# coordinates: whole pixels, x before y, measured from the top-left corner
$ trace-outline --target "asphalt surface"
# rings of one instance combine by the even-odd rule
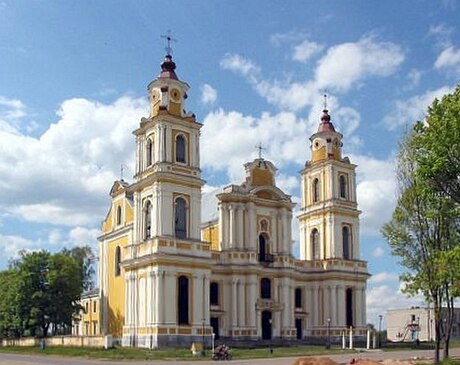
[[[117,365],[169,365],[173,364],[182,365],[202,365],[219,364],[214,361],[124,361],[98,360],[91,360],[78,358],[62,357],[42,355],[28,355],[0,353],[0,365],[36,365],[34,364],[44,365],[105,365],[113,363]],[[365,359],[382,360],[389,359],[400,360],[418,358],[433,359],[434,350],[393,351],[391,352],[384,352],[376,350],[365,351],[355,354],[334,355],[326,356],[340,363],[348,363],[353,358],[357,359],[360,358]],[[279,358],[246,360],[232,360],[228,365],[287,365],[292,364],[297,357],[292,357],[288,358]],[[460,348],[451,349],[451,357],[460,357]]]

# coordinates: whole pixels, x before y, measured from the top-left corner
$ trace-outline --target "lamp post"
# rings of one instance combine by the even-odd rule
[[[379,335],[378,340],[379,344],[379,348],[381,348],[381,330],[383,315],[379,315],[378,318],[379,316]]]
[[[330,332],[331,318],[327,318],[327,340],[326,349],[330,349],[331,345],[330,336]]]

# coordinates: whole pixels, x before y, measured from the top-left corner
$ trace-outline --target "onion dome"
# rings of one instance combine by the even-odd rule
[[[173,62],[171,54],[167,54],[164,59],[165,60],[161,63],[161,67],[162,71],[160,73],[159,78],[167,78],[171,79],[178,80],[178,78],[175,72],[176,66],[177,65]]]
[[[323,132],[335,132],[335,129],[332,123],[331,122],[331,117],[328,113],[328,110],[326,109],[323,110],[323,114],[321,117],[321,122],[318,129],[318,133]]]

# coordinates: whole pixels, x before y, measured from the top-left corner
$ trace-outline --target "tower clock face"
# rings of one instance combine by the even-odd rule
[[[313,148],[316,150],[320,148],[321,147],[320,143],[321,142],[317,139],[313,141]]]
[[[178,102],[180,101],[180,91],[177,89],[175,88],[170,91],[170,96],[173,101]]]
[[[337,148],[339,147],[339,142],[337,138],[335,138],[333,142],[333,146]]]

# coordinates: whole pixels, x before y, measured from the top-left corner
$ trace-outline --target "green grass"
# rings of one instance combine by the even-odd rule
[[[25,347],[14,346],[10,347],[0,347],[0,352],[31,354],[52,355],[78,357],[97,359],[124,360],[197,360],[210,359],[211,351],[207,351],[207,357],[193,356],[188,349],[163,349],[155,350],[124,348],[120,347],[106,350],[102,349],[75,347],[48,347],[43,351],[36,347]],[[348,353],[355,351],[336,349],[327,350],[323,347],[317,346],[297,346],[295,347],[274,347],[272,354],[269,348],[242,349],[238,348],[232,349],[232,355],[233,359],[249,359],[264,358],[318,355]]]

